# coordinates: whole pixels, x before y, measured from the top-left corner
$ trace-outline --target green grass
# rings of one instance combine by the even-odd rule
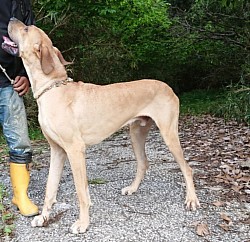
[[[45,138],[40,128],[41,127],[36,127],[38,128],[33,128],[29,130],[29,136],[31,140],[44,140]]]
[[[250,124],[250,88],[245,86],[235,86],[227,89],[215,90],[197,90],[180,95],[180,109],[181,115],[195,115],[210,114],[215,116],[224,118],[226,120],[235,120],[243,123]]]
[[[5,140],[3,134],[2,136],[2,132],[0,132],[1,136],[0,134],[0,145],[1,145],[5,144]]]
[[[13,222],[15,218],[14,219],[14,215],[6,208],[8,207],[4,205],[4,198],[7,197],[4,186],[0,182],[0,236],[1,238],[9,236],[11,236],[14,230],[14,226]]]
[[[222,104],[226,94],[225,91],[219,90],[195,90],[195,91],[184,93],[180,95],[180,113],[183,115],[198,115],[207,114],[211,113],[211,107],[219,105],[219,106]]]
[[[89,185],[90,184],[98,185],[105,184],[107,183],[107,181],[101,178],[94,178],[96,179],[88,180]]]

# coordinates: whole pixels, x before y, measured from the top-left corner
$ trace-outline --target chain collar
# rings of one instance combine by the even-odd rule
[[[68,82],[73,82],[73,79],[72,79],[68,77],[68,78],[64,80],[58,81],[53,82],[50,86],[44,89],[41,93],[36,96],[38,97],[34,97],[37,99],[43,95],[45,93],[53,88],[58,87],[60,87],[62,85],[67,85]]]

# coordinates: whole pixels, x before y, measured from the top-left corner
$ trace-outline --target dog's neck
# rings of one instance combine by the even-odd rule
[[[31,85],[31,88],[33,93],[33,97],[36,99],[43,93],[45,89],[47,89],[51,86],[56,82],[66,80],[68,80],[68,76],[65,67],[62,65],[53,72],[53,74],[45,75],[41,69],[40,70],[36,69],[37,70],[32,70],[32,65],[25,65],[25,61],[24,64],[27,74],[28,74]]]
[[[73,79],[69,78],[65,79],[64,79],[60,81],[55,81],[48,87],[44,89],[33,98],[37,99],[41,98],[39,97],[41,96],[45,93],[54,88],[59,87],[62,85],[67,85],[67,83],[72,82],[73,82]]]

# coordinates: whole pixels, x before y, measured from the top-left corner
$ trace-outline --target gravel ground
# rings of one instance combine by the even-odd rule
[[[21,216],[13,209],[11,210],[16,214],[15,227],[15,233],[13,238],[0,238],[0,241],[33,241],[56,241],[72,241],[101,242],[112,241],[117,242],[121,241],[132,242],[139,241],[194,242],[198,241],[225,242],[250,242],[250,228],[249,223],[239,223],[250,215],[250,205],[246,202],[238,202],[233,200],[224,204],[224,206],[214,206],[213,202],[221,200],[220,189],[203,185],[201,180],[195,180],[197,187],[197,194],[201,204],[201,208],[194,212],[185,210],[184,204],[185,196],[185,186],[183,177],[176,163],[166,148],[159,134],[158,130],[154,128],[150,133],[146,148],[150,164],[150,168],[137,193],[130,196],[121,196],[121,189],[130,184],[135,174],[135,165],[132,150],[128,136],[127,129],[122,130],[100,144],[87,149],[87,168],[91,199],[93,204],[90,210],[90,228],[85,234],[75,235],[69,232],[70,227],[78,217],[78,203],[69,162],[66,163],[58,194],[58,203],[54,205],[54,209],[48,226],[43,228],[34,228],[30,227],[31,218],[25,218]],[[35,145],[34,166],[31,172],[31,180],[29,192],[32,199],[41,209],[43,204],[45,188],[48,173],[49,151],[47,144],[43,142]],[[12,196],[8,171],[1,163],[1,180],[7,188],[10,198]],[[208,229],[206,237],[197,235],[197,229],[200,224],[206,225]],[[230,218],[229,230],[221,225],[229,222],[221,219],[221,212],[227,214]],[[195,174],[202,174],[204,171],[198,167],[193,167]]]

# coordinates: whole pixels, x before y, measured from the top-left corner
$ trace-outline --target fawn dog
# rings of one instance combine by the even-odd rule
[[[38,105],[39,113],[39,123],[51,149],[51,158],[44,205],[41,214],[35,217],[31,223],[32,227],[43,226],[48,219],[52,206],[56,201],[57,192],[62,173],[65,160],[69,160],[73,174],[76,191],[79,200],[80,212],[79,218],[71,227],[72,233],[84,233],[89,225],[89,212],[90,200],[86,170],[85,151],[87,146],[99,143],[125,125],[129,125],[132,144],[137,162],[137,172],[132,184],[122,189],[122,194],[130,195],[136,192],[148,168],[148,163],[145,152],[145,143],[146,137],[153,122],[157,125],[165,143],[179,165],[184,177],[186,185],[186,208],[195,210],[200,205],[195,192],[191,169],[184,158],[178,135],[179,100],[170,87],[161,81],[153,80],[142,80],[106,85],[97,85],[80,82],[73,82],[68,78],[65,66],[70,63],[65,61],[59,50],[55,48],[47,35],[40,29],[35,26],[27,26],[16,19],[11,19],[8,26],[8,32],[10,37],[16,44],[30,80],[33,93]]]

